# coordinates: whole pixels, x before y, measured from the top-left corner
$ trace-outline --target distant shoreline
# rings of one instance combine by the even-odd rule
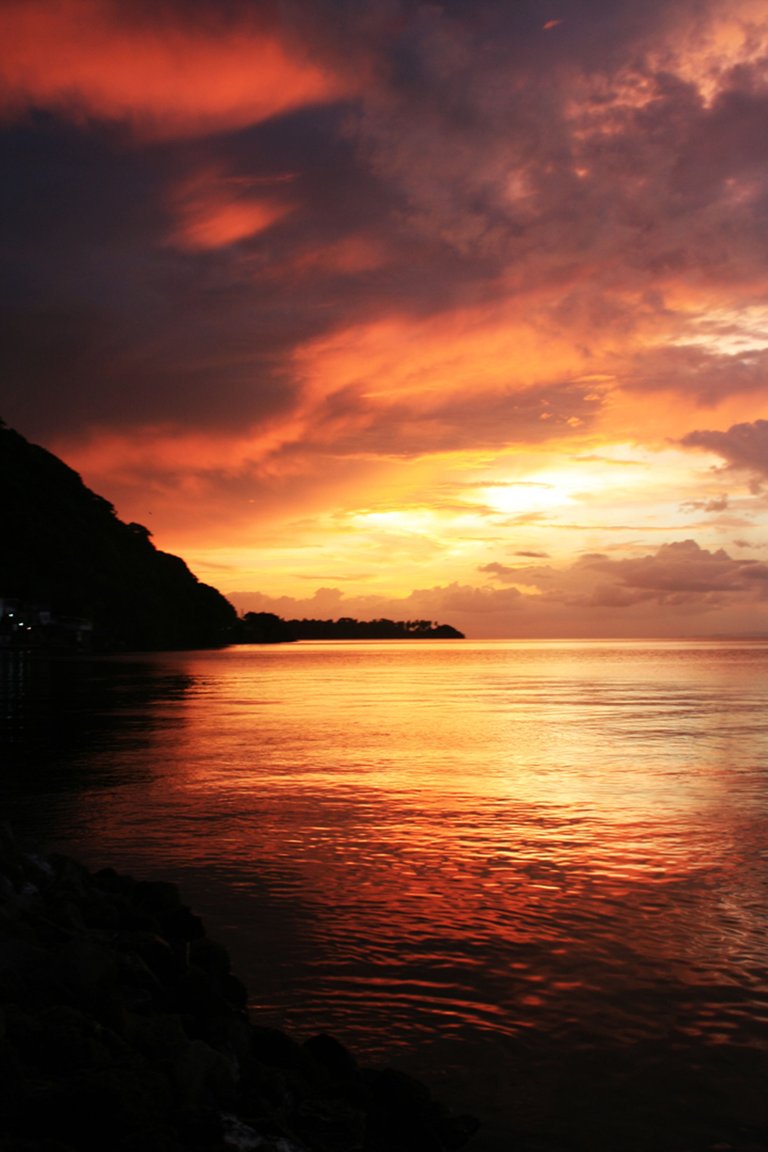
[[[233,633],[235,643],[278,643],[313,640],[465,639],[464,634],[450,625],[442,624],[429,620],[393,620],[386,618],[362,621],[351,617],[342,617],[335,619],[284,619],[270,612],[246,612],[238,621]]]

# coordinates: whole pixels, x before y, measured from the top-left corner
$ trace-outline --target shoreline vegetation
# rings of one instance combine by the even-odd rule
[[[158,644],[147,642],[142,647],[151,650],[183,650],[193,647],[225,647],[249,644],[279,644],[310,640],[342,640],[465,639],[464,634],[451,626],[430,621],[393,621],[386,618],[363,622],[352,618],[285,620],[272,613],[249,612],[237,619],[215,643],[185,644]],[[48,610],[16,598],[0,596],[0,651],[85,652],[108,652],[132,650],[96,629],[90,619],[78,617],[57,617]]]
[[[234,632],[234,643],[268,643],[291,642],[303,640],[326,640],[443,639],[465,639],[464,635],[452,626],[426,620],[394,621],[386,618],[364,621],[346,617],[335,619],[295,619],[285,620],[271,613],[259,612],[247,612],[239,621]]]
[[[247,1016],[248,991],[231,971],[227,949],[207,936],[203,922],[189,910],[173,883],[137,880],[108,868],[92,872],[71,857],[23,852],[6,825],[0,830],[0,1150],[31,1152],[228,1152],[234,1149],[274,1152],[447,1152],[464,1147],[480,1125],[471,1115],[452,1115],[420,1081],[392,1067],[364,1067],[340,1041],[323,1033],[300,1043],[279,1029],[262,1027]]]

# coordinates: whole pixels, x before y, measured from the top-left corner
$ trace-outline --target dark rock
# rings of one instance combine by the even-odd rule
[[[56,985],[63,990],[68,1002],[86,1005],[97,1012],[100,1005],[109,1002],[116,994],[129,1009],[150,1003],[161,987],[158,980],[137,953],[124,954],[104,941],[81,935],[56,949]]]
[[[171,946],[167,940],[153,932],[130,930],[124,930],[113,935],[113,944],[123,955],[138,957],[160,985],[171,985],[178,980],[184,970],[184,965],[177,952]]]
[[[463,1114],[456,1116],[444,1116],[438,1121],[437,1129],[445,1148],[448,1152],[463,1147],[479,1129],[480,1125],[477,1118],[468,1114]]]
[[[204,1022],[212,1017],[221,1016],[228,1017],[234,1010],[223,994],[219,981],[206,972],[190,964],[178,979],[174,989],[173,1005],[175,1010]]]
[[[194,914],[187,907],[180,907],[167,914],[161,921],[163,928],[171,939],[186,942],[192,942],[205,937],[205,929],[201,918]]]
[[[111,868],[103,868],[93,874],[92,879],[95,886],[105,892],[131,899],[138,883],[133,877],[119,873]]]
[[[10,835],[0,835],[0,1152],[191,1152],[226,1152],[239,1145],[267,1152],[450,1152],[465,1143],[476,1126],[470,1117],[449,1117],[420,1082],[394,1069],[361,1069],[351,1052],[335,1038],[321,1033],[301,1045],[278,1029],[255,1026],[247,1020],[247,990],[231,971],[228,950],[207,938],[203,924],[184,904],[176,885],[133,880],[107,868],[92,875],[73,860],[23,856]]]
[[[217,977],[224,978],[230,974],[231,964],[229,953],[222,945],[205,936],[192,940],[189,951],[189,958],[191,963]]]
[[[124,1011],[119,1022],[119,1034],[130,1046],[147,1058],[163,1062],[174,1055],[179,1048],[189,1042],[180,1017],[165,1012],[148,1014],[144,1013]]]
[[[243,1012],[247,1009],[249,997],[247,987],[235,976],[230,974],[221,979],[221,986],[222,994],[227,1004],[237,1011]]]
[[[269,1066],[304,1073],[311,1071],[311,1063],[307,1055],[299,1044],[282,1031],[273,1028],[254,1026],[251,1030],[251,1053],[260,1062]]]
[[[364,1079],[378,1108],[384,1111],[400,1115],[411,1114],[419,1117],[432,1107],[431,1094],[424,1084],[401,1070],[386,1067],[381,1069],[365,1070]]]
[[[359,1070],[357,1062],[349,1050],[335,1038],[323,1033],[312,1037],[304,1043],[303,1048],[322,1069],[331,1080],[338,1081],[356,1080],[359,1076]]]
[[[9,1140],[0,1136],[0,1152],[77,1152],[70,1144],[65,1144],[58,1140],[38,1139],[13,1138]]]
[[[240,1102],[239,1114],[244,1118],[256,1118],[263,1123],[266,1119],[273,1123],[279,1116],[287,1115],[293,1097],[291,1085],[291,1074],[285,1071],[247,1057],[240,1064],[239,1090]]]
[[[302,1100],[292,1118],[295,1131],[308,1146],[321,1152],[354,1152],[363,1147],[366,1130],[366,1118],[364,1110],[341,1097],[327,1097],[318,1096]]]
[[[49,884],[61,890],[67,891],[78,897],[82,897],[91,884],[90,872],[80,863],[69,857],[58,855],[53,855],[47,860],[33,855],[27,858],[36,870],[42,885]]]
[[[114,1045],[105,1041],[104,1030],[92,1019],[74,1007],[58,1004],[32,1014],[17,1012],[10,1015],[8,1021],[8,1036],[16,1053],[26,1066],[40,1073],[55,1073],[62,1068],[72,1072],[89,1068],[108,1066],[114,1059]]]
[[[22,858],[11,829],[7,823],[3,822],[0,825],[0,873],[12,892],[20,883],[23,875]]]
[[[183,1108],[206,1107],[230,1108],[234,1105],[236,1093],[236,1075],[233,1061],[204,1042],[194,1040],[179,1046],[170,1064],[171,1081]]]
[[[435,1102],[426,1086],[415,1078],[395,1068],[364,1070],[363,1078],[370,1092],[369,1124],[373,1137],[373,1147],[377,1149],[394,1146],[416,1152],[446,1152],[441,1131],[443,1111]]]
[[[101,891],[95,886],[85,893],[80,904],[80,909],[84,925],[88,928],[104,930],[119,930],[122,924],[124,911],[121,901],[113,896]]]

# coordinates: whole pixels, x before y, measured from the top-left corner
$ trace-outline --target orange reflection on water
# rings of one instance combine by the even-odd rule
[[[763,1028],[757,1001],[768,994],[764,828],[766,730],[763,718],[766,646],[737,652],[683,645],[405,645],[302,645],[278,650],[248,649],[181,657],[194,684],[157,735],[154,779],[141,789],[141,817],[130,785],[84,802],[89,823],[160,870],[201,877],[241,911],[219,913],[232,926],[239,916],[271,916],[270,944],[290,959],[282,1009],[315,1026],[378,1029],[390,1044],[419,1027],[513,1035],[536,1029],[638,1038],[647,1035],[740,1035]],[[246,958],[248,983],[261,987],[274,955],[254,949]]]

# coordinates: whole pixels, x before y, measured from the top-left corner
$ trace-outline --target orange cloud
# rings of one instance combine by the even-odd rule
[[[264,230],[281,218],[289,210],[283,206],[266,203],[225,202],[220,203],[212,202],[196,206],[188,215],[177,235],[177,241],[183,246],[198,250],[215,249],[246,238]]]
[[[570,341],[550,332],[540,333],[521,316],[514,303],[500,302],[494,307],[458,309],[425,319],[392,316],[352,329],[344,329],[308,344],[295,355],[297,367],[316,396],[359,385],[365,396],[381,405],[407,396],[410,404],[427,408],[451,394],[481,393],[499,388],[521,389],[544,379],[560,379],[582,370],[582,357]]]
[[[266,229],[283,217],[291,210],[290,205],[271,198],[250,198],[248,187],[243,188],[241,182],[214,172],[203,172],[182,184],[173,196],[173,203],[180,219],[172,240],[175,245],[194,250],[216,249],[250,237]]]
[[[220,127],[239,127],[305,104],[336,99],[349,87],[337,74],[303,55],[294,42],[288,43],[281,30],[257,24],[252,17],[234,24],[209,22],[197,28],[189,17],[181,26],[155,15],[151,25],[126,16],[124,6],[110,0],[5,0],[0,10],[0,76],[3,90],[0,105],[8,116],[29,105],[49,105],[74,115],[95,115],[129,121],[140,134],[152,136],[191,135]]]

